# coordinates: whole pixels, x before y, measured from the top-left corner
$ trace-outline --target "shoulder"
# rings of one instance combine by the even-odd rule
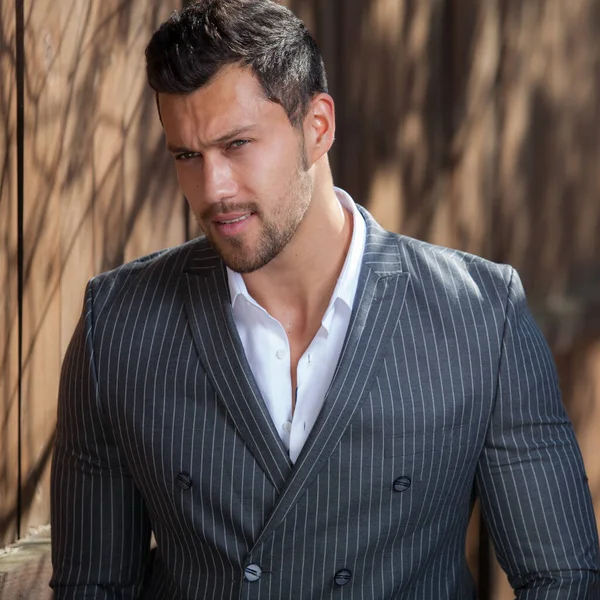
[[[514,269],[509,265],[497,263],[474,254],[434,244],[383,229],[366,209],[358,207],[365,220],[367,231],[364,262],[378,272],[404,272],[410,276],[410,286],[416,301],[430,306],[459,307],[466,301],[478,303],[482,307],[493,307],[494,313],[506,311],[510,291],[513,286],[522,292],[520,281]]]
[[[91,296],[96,316],[116,303],[123,304],[139,303],[153,297],[158,291],[163,295],[176,287],[181,274],[196,255],[210,249],[210,245],[205,238],[201,237],[171,248],[160,250],[139,258],[96,276],[88,282],[88,300]]]
[[[468,305],[477,305],[487,313],[492,310],[498,319],[505,313],[511,288],[515,283],[521,290],[519,277],[510,265],[496,263],[475,254],[433,244],[378,228],[369,235],[370,242],[365,249],[365,262],[374,261],[387,270],[409,274],[409,283],[412,295],[417,303],[428,306],[432,310],[436,305],[441,310],[450,311],[455,308],[461,311]]]
[[[511,266],[497,263],[474,254],[434,244],[385,230],[375,220],[362,206],[360,210],[365,219],[367,227],[367,241],[365,247],[365,263],[374,266],[375,270],[404,272],[409,274],[413,288],[429,294],[443,292],[447,294],[478,294],[485,293],[488,297],[491,291],[501,301],[505,300],[512,280],[515,279],[515,271]]]
[[[517,304],[522,308],[526,308],[526,299],[518,275],[512,266],[500,264],[470,253],[428,243],[405,236],[392,234],[391,239],[398,245],[401,270],[409,275],[409,286],[407,291],[408,305],[412,315],[428,326],[447,335],[472,336],[479,340],[487,340],[498,348],[513,306]]]
[[[431,283],[444,286],[450,285],[456,280],[470,280],[474,282],[491,283],[495,285],[508,286],[513,276],[514,269],[509,265],[494,262],[483,257],[463,251],[433,244],[402,235],[392,234],[399,246],[403,267],[411,272],[415,276],[429,279],[433,278]]]

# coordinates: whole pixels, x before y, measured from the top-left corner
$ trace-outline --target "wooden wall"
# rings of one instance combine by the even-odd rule
[[[99,0],[77,1],[27,0],[20,2],[1,0],[2,86],[0,90],[0,113],[8,138],[0,148],[2,166],[0,217],[1,241],[0,282],[9,293],[0,294],[0,414],[2,421],[0,468],[0,546],[28,532],[28,528],[49,523],[48,485],[60,364],[81,309],[85,282],[93,275],[151,251],[183,241],[187,236],[187,209],[177,187],[171,162],[167,156],[153,98],[145,81],[143,50],[152,31],[172,12],[168,4],[159,0]],[[20,74],[16,67],[15,39],[20,37],[25,59]],[[22,219],[22,254],[19,258],[17,246],[19,205]],[[18,185],[16,151],[22,152],[23,181]],[[17,115],[16,93],[23,95],[23,106]],[[19,264],[24,275],[20,291],[17,284]],[[19,300],[21,307],[21,351],[19,355]],[[16,128],[19,117],[24,123],[17,141]],[[15,19],[20,16],[22,24],[16,35]]]
[[[19,473],[18,442],[19,406],[19,348],[18,313],[19,309],[17,256],[18,234],[17,158],[16,79],[16,17],[14,9],[10,4],[1,1],[0,6],[0,312],[0,545],[15,538],[17,526],[15,509],[17,504]]]
[[[338,133],[331,157],[336,180],[390,229],[513,264],[520,270],[533,308],[555,352],[566,404],[582,447],[597,510],[600,516],[600,186],[600,0],[287,0],[315,33],[324,54],[337,107]],[[154,0],[22,0],[0,0],[0,116],[3,125],[0,163],[0,546],[48,520],[48,469],[53,438],[59,366],[80,309],[84,284],[90,276],[134,257],[183,240],[192,231],[163,144],[152,97],[144,81],[143,48],[152,30],[181,2]],[[482,600],[511,598],[505,579],[498,571],[476,513],[469,536],[468,557],[478,575]]]

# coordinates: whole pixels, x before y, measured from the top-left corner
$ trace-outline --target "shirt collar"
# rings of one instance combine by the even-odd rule
[[[338,199],[344,208],[351,213],[353,222],[353,229],[351,241],[345,261],[332,296],[330,306],[339,299],[351,310],[354,302],[364,251],[366,240],[366,224],[355,203],[349,194],[340,188],[335,188]]]
[[[353,229],[351,241],[345,261],[330,302],[323,319],[323,324],[327,329],[328,317],[332,308],[338,300],[344,303],[348,309],[352,310],[366,241],[366,225],[364,220],[351,196],[341,188],[335,187],[335,193],[341,205],[352,215]],[[227,266],[227,272],[232,308],[240,296],[253,304],[259,306],[249,293],[241,274],[231,270]]]
[[[227,267],[227,274],[232,307],[234,307],[239,297],[243,297],[250,301],[255,302],[248,293],[246,285],[240,273],[234,271]]]

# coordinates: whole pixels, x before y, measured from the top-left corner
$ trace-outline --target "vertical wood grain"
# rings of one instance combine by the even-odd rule
[[[450,106],[450,117],[448,159],[446,167],[450,181],[447,198],[450,208],[452,232],[448,245],[489,257],[492,250],[492,210],[496,192],[496,169],[498,136],[497,125],[498,86],[497,80],[500,67],[501,39],[500,8],[497,0],[482,2],[475,0],[467,0],[459,5],[449,2],[449,19],[445,53],[450,57],[446,96]]]
[[[24,197],[24,260],[21,434],[21,534],[26,535],[30,526],[45,524],[49,522],[48,503],[49,465],[55,424],[56,400],[60,367],[60,276],[61,198],[57,192],[65,142],[65,111],[63,105],[68,96],[59,75],[63,66],[64,49],[70,46],[73,34],[70,28],[79,16],[55,5],[52,11],[49,2],[24,2],[25,20],[25,95],[24,170],[25,174]]]
[[[18,359],[18,202],[17,177],[17,137],[16,86],[17,82],[16,59],[16,27],[14,2],[0,0],[0,547],[15,540],[17,531],[18,495],[18,410],[19,406],[18,381],[19,364]]]
[[[55,3],[49,0],[29,0],[26,4],[26,129],[25,244],[24,343],[22,425],[23,530],[49,522],[48,478],[55,424],[57,390],[61,361],[80,313],[86,281],[95,274],[146,253],[185,241],[185,209],[164,144],[153,97],[145,81],[144,48],[154,28],[172,12],[166,3],[137,0],[125,3],[115,0]]]

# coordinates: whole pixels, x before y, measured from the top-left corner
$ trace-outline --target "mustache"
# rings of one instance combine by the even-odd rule
[[[212,220],[222,214],[238,213],[244,213],[251,212],[259,214],[260,210],[257,204],[252,202],[247,203],[231,203],[233,204],[219,203],[211,206],[200,213],[201,220]]]

